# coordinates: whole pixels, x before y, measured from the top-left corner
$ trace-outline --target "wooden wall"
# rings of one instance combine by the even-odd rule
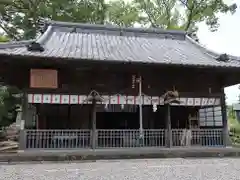
[[[3,81],[10,85],[15,85],[22,89],[26,89],[30,93],[58,93],[81,94],[89,94],[92,89],[93,89],[99,92],[103,95],[115,94],[120,93],[118,94],[138,95],[138,86],[132,89],[132,75],[141,75],[142,79],[143,93],[153,96],[161,95],[166,91],[174,88],[183,94],[192,93],[191,97],[198,94],[203,94],[207,95],[221,92],[220,75],[209,70],[183,67],[175,67],[153,66],[124,64],[118,65],[120,64],[78,64],[78,66],[67,65],[63,64],[47,65],[29,63],[29,64],[24,63],[20,64],[4,64],[5,68],[0,70],[1,76]],[[35,68],[42,69],[40,68],[58,69],[58,89],[51,89],[31,88],[29,87],[30,81],[30,68]]]
[[[196,95],[198,94],[221,93],[220,89],[221,87],[217,77],[209,73],[201,74],[195,73],[187,70],[177,73],[170,71],[169,72],[163,71],[155,71],[151,70],[144,72],[140,72],[136,73],[132,72],[127,72],[123,70],[117,72],[105,70],[100,71],[96,72],[95,70],[73,70],[75,69],[61,70],[60,68],[58,77],[59,75],[58,89],[45,89],[29,88],[29,77],[26,79],[24,84],[26,85],[29,92],[37,93],[38,92],[46,93],[49,92],[67,93],[82,94],[89,94],[91,90],[95,90],[103,95],[114,94],[120,93],[119,94],[138,95],[138,84],[135,84],[135,88],[132,87],[132,74],[141,74],[142,78],[142,85],[143,93],[153,96],[157,96],[162,95],[165,91],[170,90],[176,89],[181,93],[188,93],[190,92]]]

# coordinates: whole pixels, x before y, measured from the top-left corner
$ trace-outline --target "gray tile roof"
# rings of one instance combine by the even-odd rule
[[[201,46],[189,37],[187,36],[185,32],[175,31],[167,31],[156,29],[130,28],[124,28],[112,26],[69,23],[61,22],[49,22],[47,30],[35,41],[39,43],[46,49],[42,52],[30,51],[27,50],[26,45],[32,41],[0,44],[0,55],[23,56],[56,57],[65,59],[92,60],[103,61],[134,62],[143,63],[166,64],[184,65],[203,66],[228,67],[240,67],[240,57],[229,56],[230,60],[227,62],[221,62],[215,59],[219,58],[219,54],[214,53]]]

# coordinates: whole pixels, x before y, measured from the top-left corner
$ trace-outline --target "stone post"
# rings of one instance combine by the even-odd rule
[[[22,114],[20,126],[19,139],[19,150],[22,151],[26,148],[26,141],[25,126],[25,121],[27,117],[28,102],[27,95],[25,92],[22,97],[22,106],[21,108]]]

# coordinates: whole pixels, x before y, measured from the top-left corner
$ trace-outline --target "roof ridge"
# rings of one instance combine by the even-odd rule
[[[174,30],[166,30],[158,28],[151,28],[133,27],[124,27],[108,24],[102,25],[104,24],[98,24],[80,23],[69,22],[53,21],[46,21],[46,24],[55,27],[73,27],[85,29],[105,29],[115,31],[120,31],[145,33],[165,34],[181,35],[185,36],[187,34],[186,31]]]

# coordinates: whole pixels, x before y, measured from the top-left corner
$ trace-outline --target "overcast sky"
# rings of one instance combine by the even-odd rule
[[[220,18],[220,27],[217,32],[211,33],[208,29],[203,23],[199,27],[199,31],[198,35],[200,39],[200,42],[208,48],[217,52],[222,53],[226,53],[237,56],[240,56],[240,0],[235,0],[239,7],[234,15],[221,15]],[[238,99],[238,95],[240,94],[240,90],[238,89],[238,85],[235,85],[224,89],[227,96],[227,104],[237,103]],[[240,84],[240,79],[239,82]]]

